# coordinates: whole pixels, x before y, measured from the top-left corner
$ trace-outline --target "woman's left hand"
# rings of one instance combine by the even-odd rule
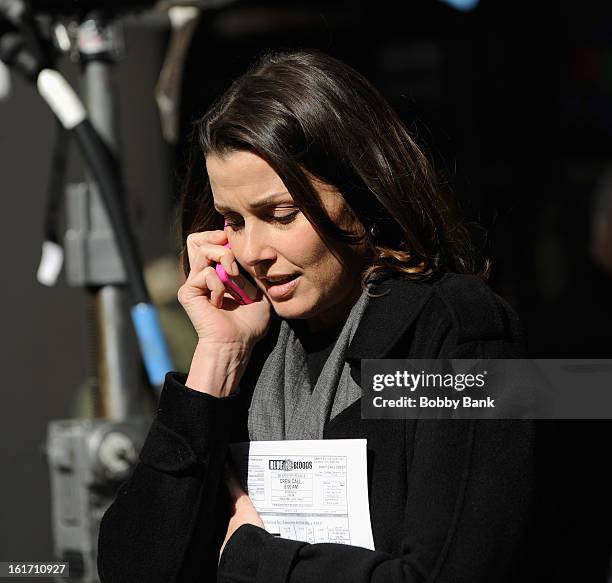
[[[221,548],[220,555],[221,556],[227,542],[237,529],[244,524],[251,524],[261,528],[265,528],[260,516],[247,493],[243,489],[233,472],[228,472],[226,481],[233,501],[233,512],[229,522],[224,542]]]

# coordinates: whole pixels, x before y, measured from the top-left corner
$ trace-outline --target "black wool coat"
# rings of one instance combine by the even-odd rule
[[[530,420],[362,420],[359,400],[325,425],[324,438],[367,438],[370,511],[376,551],[338,544],[309,544],[274,537],[261,528],[244,524],[229,540],[217,569],[219,548],[226,531],[229,499],[222,477],[229,442],[246,438],[246,419],[251,392],[265,356],[265,342],[255,351],[241,385],[241,394],[220,399],[185,387],[186,374],[168,373],[157,412],[133,475],[123,486],[104,517],[100,529],[98,569],[102,583],[222,581],[236,583],[413,583],[426,581],[468,583],[558,581],[571,571],[567,557],[560,558],[561,516],[548,451],[551,442],[545,425]],[[370,301],[346,355],[354,379],[359,383],[361,358],[510,358],[522,356],[522,341],[518,319],[509,306],[475,276],[448,274],[433,283],[416,283],[404,278],[391,278],[384,283],[388,294]]]

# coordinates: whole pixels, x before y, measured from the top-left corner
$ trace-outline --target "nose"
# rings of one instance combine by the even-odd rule
[[[272,240],[266,226],[258,222],[249,224],[249,222],[245,221],[244,229],[240,247],[240,262],[244,265],[252,268],[265,261],[273,261],[276,257],[276,252],[272,244]]]

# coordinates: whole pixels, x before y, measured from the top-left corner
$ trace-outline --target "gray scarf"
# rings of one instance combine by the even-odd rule
[[[305,351],[294,331],[285,319],[281,321],[279,334],[275,345],[265,362],[255,386],[248,416],[249,438],[255,440],[322,439],[325,424],[361,397],[361,387],[351,379],[349,364],[344,361],[345,354],[357,328],[369,299],[368,292],[364,291],[354,305],[327,360],[313,390],[309,376]]]

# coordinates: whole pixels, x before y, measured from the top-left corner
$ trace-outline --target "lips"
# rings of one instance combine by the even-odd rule
[[[285,284],[299,276],[296,274],[291,275],[280,275],[271,277],[267,277],[261,278],[264,283],[269,287],[279,285]]]
[[[266,287],[267,292],[272,299],[279,300],[285,300],[292,296],[294,291],[298,284],[300,277],[298,273],[297,275],[286,276],[283,280],[275,279],[271,281],[266,278],[262,279]]]

